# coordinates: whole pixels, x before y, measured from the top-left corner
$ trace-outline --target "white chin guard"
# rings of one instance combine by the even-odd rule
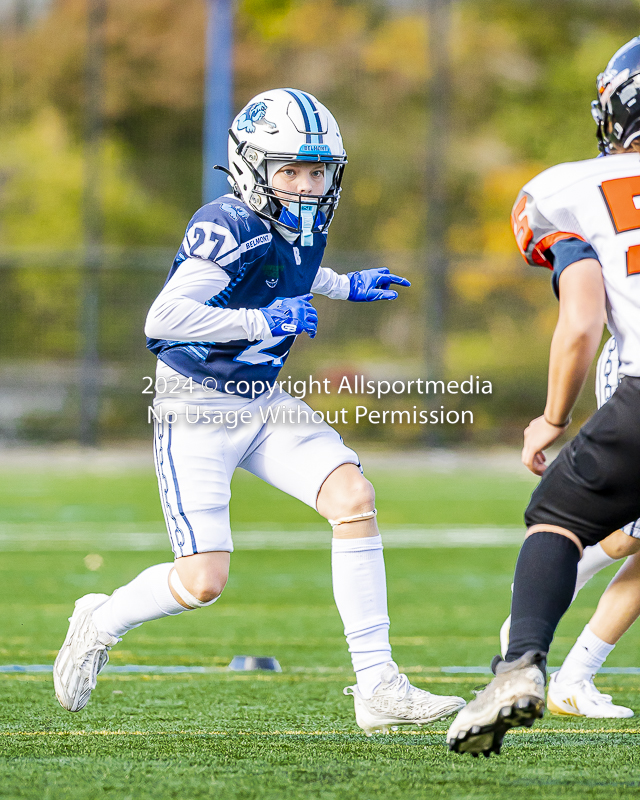
[[[377,509],[373,509],[372,511],[366,512],[352,516],[335,519],[328,519],[328,521],[334,530],[339,525],[362,521],[377,517]]]
[[[216,602],[218,597],[206,602],[200,601],[185,588],[175,568],[170,571],[169,582],[172,589],[189,609],[194,609],[209,606]]]

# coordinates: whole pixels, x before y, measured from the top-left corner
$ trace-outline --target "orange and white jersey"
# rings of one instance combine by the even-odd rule
[[[519,249],[529,265],[546,267],[552,270],[554,289],[558,295],[559,277],[565,267],[584,258],[596,258],[602,266],[607,300],[608,327],[618,342],[621,375],[640,376],[640,153],[626,153],[577,162],[560,164],[545,171],[526,184],[518,196],[512,214],[513,229]]]

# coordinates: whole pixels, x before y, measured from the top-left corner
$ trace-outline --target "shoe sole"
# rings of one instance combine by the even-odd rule
[[[460,731],[455,740],[449,742],[449,750],[460,754],[469,753],[474,757],[478,757],[481,752],[487,759],[492,753],[499,754],[505,734],[514,727],[531,727],[537,719],[543,718],[544,710],[544,701],[538,697],[532,696],[523,696],[513,704],[502,707],[494,721],[485,725],[473,725],[466,731]]]

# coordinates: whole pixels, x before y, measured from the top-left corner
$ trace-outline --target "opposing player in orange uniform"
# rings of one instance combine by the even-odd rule
[[[598,97],[593,106],[602,158],[558,165],[540,174],[524,187],[514,207],[514,226],[519,248],[529,263],[552,267],[554,288],[559,297],[559,318],[551,345],[547,402],[543,413],[526,428],[522,460],[542,480],[534,492],[525,515],[528,531],[516,565],[508,651],[504,659],[497,657],[492,666],[496,677],[455,719],[446,737],[451,751],[475,754],[499,752],[505,733],[513,727],[532,725],[544,713],[547,654],[559,621],[571,603],[576,585],[577,567],[584,551],[640,516],[640,247],[640,36],[619,49],[597,80]],[[572,410],[600,343],[605,312],[609,329],[618,343],[621,380],[617,390],[561,451],[556,460],[547,468],[544,452],[570,426]]]

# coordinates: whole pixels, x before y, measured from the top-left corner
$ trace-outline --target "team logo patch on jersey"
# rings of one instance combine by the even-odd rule
[[[249,231],[249,214],[247,210],[241,207],[237,207],[226,203],[224,203],[219,207],[228,214],[234,221],[240,219],[244,225],[247,231]]]
[[[275,133],[276,124],[266,119],[267,107],[264,102],[258,102],[250,105],[243,113],[238,120],[237,125],[237,130],[245,130],[249,133],[254,133],[256,129],[256,125],[260,125],[267,126],[275,130],[269,131]]]
[[[280,267],[276,264],[265,264],[262,269],[265,276],[265,282],[268,287],[272,289],[278,284],[280,272]]]

